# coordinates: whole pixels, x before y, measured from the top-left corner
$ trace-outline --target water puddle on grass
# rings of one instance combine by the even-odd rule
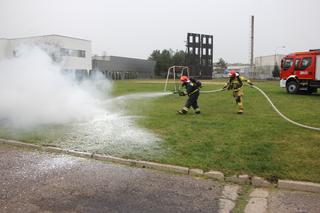
[[[20,139],[28,141],[36,139],[39,144],[52,145],[68,149],[83,151],[103,153],[118,156],[140,156],[145,157],[164,154],[164,150],[160,146],[162,139],[147,129],[141,127],[136,124],[137,119],[144,119],[140,116],[128,115],[125,109],[128,105],[133,104],[144,99],[155,98],[171,94],[169,93],[137,93],[109,98],[96,102],[103,110],[93,118],[89,120],[78,121],[65,124],[55,125],[47,125],[24,129],[17,128],[13,129],[0,122],[0,129],[5,129],[10,131],[10,135],[14,137],[16,136]]]
[[[57,138],[54,143],[62,147],[70,149],[94,152],[102,152],[107,154],[128,155],[140,153],[147,151],[156,150],[161,139],[151,132],[136,125],[135,120],[137,117],[114,113],[107,113],[103,116],[87,122],[75,123],[69,126],[67,133]]]
[[[126,155],[134,155],[143,153],[145,154],[149,153],[160,152],[159,142],[161,142],[160,138],[148,130],[138,126],[137,127],[136,120],[142,117],[127,115],[126,113],[122,108],[135,102],[127,102],[130,100],[139,100],[147,98],[152,98],[164,96],[171,93],[136,93],[112,98],[105,100],[102,102],[106,111],[105,113],[89,121],[75,123],[69,126],[69,132],[58,138],[54,143],[58,144],[62,147],[77,150],[83,150],[93,152],[102,152],[107,154]]]

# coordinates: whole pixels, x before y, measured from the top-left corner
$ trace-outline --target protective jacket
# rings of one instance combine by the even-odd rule
[[[184,85],[181,85],[186,87],[186,92],[188,96],[191,96],[192,94],[199,93],[199,89],[201,86],[201,82],[196,80],[192,78],[189,79],[191,80],[184,83],[182,84]]]
[[[239,107],[239,109],[238,113],[242,114],[244,110],[243,105],[243,95],[244,95],[242,90],[243,84],[243,82],[247,82],[249,85],[253,85],[250,80],[238,75],[234,77],[230,77],[228,82],[225,84],[224,89],[233,90],[233,97],[234,97],[236,102]]]
[[[252,85],[251,81],[250,80],[245,78],[241,76],[237,76],[233,78],[230,78],[229,80],[224,87],[225,88],[227,88],[229,90],[234,90],[232,91],[237,92],[241,90],[243,86],[243,82],[247,82],[248,84]]]

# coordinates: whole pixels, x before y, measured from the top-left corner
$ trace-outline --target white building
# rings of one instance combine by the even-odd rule
[[[265,56],[255,57],[255,64],[254,71],[250,73],[250,77],[257,79],[274,79],[272,72],[274,71],[276,65],[280,68],[281,60],[285,55],[281,54],[276,54],[278,55],[269,55]]]
[[[279,64],[280,66],[281,60],[285,55],[281,54],[276,54],[278,55],[271,55],[265,56],[255,57],[255,65],[256,67],[263,66],[274,66],[276,62],[278,66]]]
[[[4,38],[0,39],[0,59],[14,57],[16,56],[18,48],[23,45],[32,46],[37,46],[46,51],[51,57],[54,61],[61,64],[63,71],[72,73],[77,77],[87,76],[92,68],[91,51],[91,41],[82,39],[64,36],[56,35],[43,35],[45,36],[28,37],[24,38],[8,39]]]

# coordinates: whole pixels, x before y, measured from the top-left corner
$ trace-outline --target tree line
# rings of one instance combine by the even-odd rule
[[[175,50],[175,51],[171,49],[163,49],[162,51],[158,50],[153,50],[153,51],[149,57],[150,58],[147,59],[156,61],[155,75],[160,76],[166,74],[169,67],[176,65],[177,66],[184,66],[186,65],[185,58],[185,52],[182,50]]]
[[[182,50],[175,50],[175,51],[171,49],[164,49],[162,50],[154,50],[151,54],[148,59],[156,61],[155,74],[157,76],[165,76],[167,73],[168,68],[172,66],[186,66],[186,59],[185,61],[186,53]],[[219,58],[218,61],[214,65],[215,68],[221,72],[223,72],[227,67],[227,63],[223,58]]]

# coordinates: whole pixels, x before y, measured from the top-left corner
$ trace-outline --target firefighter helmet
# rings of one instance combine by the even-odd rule
[[[186,76],[183,75],[180,77],[180,81],[185,82],[186,82],[190,79]]]
[[[236,72],[233,70],[232,70],[228,73],[228,77],[236,77]]]

